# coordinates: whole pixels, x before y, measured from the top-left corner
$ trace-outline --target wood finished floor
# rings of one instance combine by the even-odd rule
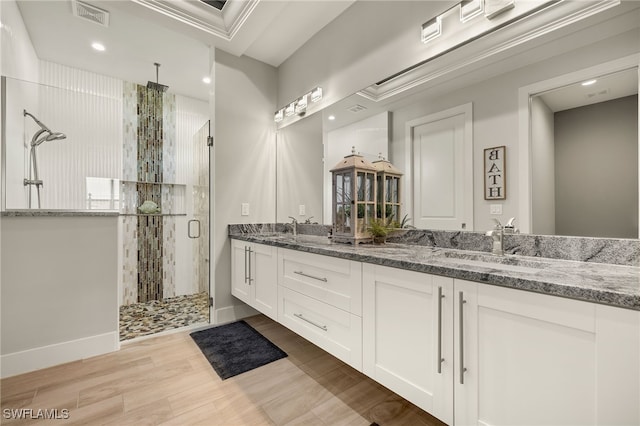
[[[56,424],[99,425],[369,425],[374,422],[380,425],[443,425],[438,420],[267,317],[260,315],[246,319],[248,323],[288,353],[288,357],[224,381],[218,377],[187,332],[181,332],[123,345],[120,351],[0,380],[1,414],[0,424],[17,425],[52,425]],[[6,409],[69,409],[69,418],[65,420],[17,420],[5,418]]]

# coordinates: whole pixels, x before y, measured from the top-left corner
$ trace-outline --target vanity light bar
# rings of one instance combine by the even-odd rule
[[[458,5],[451,8],[442,13],[438,16],[422,24],[421,31],[421,39],[424,44],[442,35],[442,20],[443,16],[449,14],[455,7],[459,6],[460,22],[465,23],[478,16],[483,15],[488,19],[492,19],[498,15],[514,7],[516,0],[462,0]]]
[[[309,100],[313,103],[319,102],[323,96],[323,91],[321,87],[317,87],[312,90],[274,113],[274,121],[277,123],[283,121],[287,117],[289,117],[295,114],[301,114],[305,112],[309,104]]]

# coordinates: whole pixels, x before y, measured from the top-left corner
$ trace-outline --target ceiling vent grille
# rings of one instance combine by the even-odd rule
[[[358,104],[356,104],[346,109],[353,113],[357,113],[359,112],[367,109],[366,107]]]
[[[100,25],[107,27],[109,26],[109,12],[96,7],[78,0],[72,0],[72,7],[73,15]]]
[[[599,97],[604,96],[609,94],[609,89],[605,89],[597,92],[589,93],[586,95],[587,99],[591,99],[595,97]]]

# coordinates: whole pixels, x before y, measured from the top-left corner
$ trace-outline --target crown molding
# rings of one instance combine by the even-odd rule
[[[131,0],[138,4],[202,31],[230,42],[251,14],[260,0],[248,0],[244,1],[228,0],[221,11],[200,1],[195,2],[183,0]]]

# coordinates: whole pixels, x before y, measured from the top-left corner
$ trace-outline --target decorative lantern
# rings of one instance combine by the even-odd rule
[[[400,181],[403,174],[392,164],[380,154],[378,160],[372,163],[376,169],[377,175],[377,192],[376,217],[382,220],[384,224],[390,225],[393,221],[400,223],[401,219],[401,196],[400,198],[401,190]]]
[[[375,218],[376,196],[376,170],[372,163],[356,153],[353,146],[352,154],[344,158],[331,170],[332,176],[333,240],[339,242],[349,242],[355,244],[362,242],[371,242],[372,238],[368,230],[370,223]]]

